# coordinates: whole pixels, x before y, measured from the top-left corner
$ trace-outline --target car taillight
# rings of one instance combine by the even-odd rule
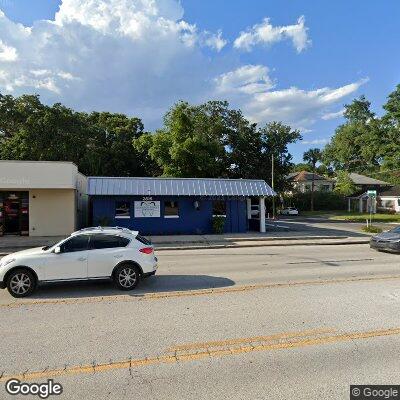
[[[145,254],[151,254],[153,252],[153,248],[151,247],[146,247],[139,249],[139,251]]]

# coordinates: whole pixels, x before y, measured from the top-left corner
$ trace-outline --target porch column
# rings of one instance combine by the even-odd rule
[[[348,212],[351,212],[351,199],[349,198],[347,198],[348,204]]]
[[[359,212],[362,213],[363,211],[363,200],[362,195],[359,199]]]
[[[264,197],[260,197],[259,200],[259,208],[260,214],[259,212],[260,218],[260,231],[261,233],[265,233],[266,232],[265,215],[265,199]]]
[[[251,219],[252,215],[251,217],[251,199],[249,198],[246,199],[247,205],[247,218],[250,219]]]

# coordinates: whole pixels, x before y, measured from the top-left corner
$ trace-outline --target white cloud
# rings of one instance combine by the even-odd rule
[[[304,140],[300,142],[304,145],[324,145],[328,143],[329,141],[329,139],[323,138],[323,139],[305,140]]]
[[[212,77],[223,72],[223,63],[203,51],[205,46],[217,52],[227,44],[220,31],[215,33],[203,31],[196,26],[183,20],[183,10],[179,0],[63,0],[54,20],[38,20],[29,28],[10,20],[0,10],[0,91],[15,94],[38,92],[46,103],[60,101],[69,106],[84,110],[100,109],[123,112],[142,117],[151,128],[160,123],[163,114],[176,100],[204,101],[213,88]],[[1,62],[3,57],[12,58],[9,48],[13,48],[18,56],[18,62]]]
[[[6,45],[1,39],[0,42],[0,62],[12,62],[16,61],[18,57],[17,50],[13,47]]]
[[[229,96],[235,106],[240,107],[248,118],[255,122],[265,123],[274,120],[282,121],[300,129],[304,131],[318,119],[325,115],[330,108],[340,102],[347,96],[355,92],[366,80],[362,80],[336,88],[330,88],[326,87],[313,90],[305,90],[294,87],[279,90],[275,89],[266,67],[259,65],[247,65],[230,72],[222,74],[215,80],[216,86],[216,93],[223,93]]]
[[[273,26],[270,22],[270,18],[265,18],[262,23],[254,25],[254,26],[246,31],[241,32],[234,42],[234,47],[238,49],[249,51],[258,44],[270,45],[287,39],[291,40],[294,46],[299,53],[312,43],[311,42],[307,34],[308,29],[305,25],[305,20],[304,16],[301,16],[294,25],[280,26]]]
[[[235,70],[221,75],[217,78],[215,80],[218,93],[223,94],[241,93],[250,94],[267,91],[273,87],[273,83],[269,77],[269,71],[266,66],[258,65],[246,65]]]
[[[202,36],[200,42],[209,47],[219,52],[220,51],[225,47],[228,42],[222,36],[222,31],[218,31],[218,32],[219,33],[215,34],[205,31]]]
[[[343,109],[337,112],[330,112],[323,115],[322,116],[321,118],[324,120],[329,120],[337,118],[342,117],[345,110]]]
[[[183,20],[183,9],[179,0],[63,0],[54,19],[37,21],[29,28],[8,19],[0,10],[0,92],[8,92],[17,95],[25,93],[39,93],[43,101],[48,103],[59,102],[80,110],[108,110],[139,116],[144,120],[147,130],[159,127],[163,115],[172,104],[181,99],[196,103],[216,98],[230,101],[233,107],[240,107],[252,121],[264,123],[273,120],[281,120],[305,131],[319,118],[330,113],[348,95],[356,91],[363,81],[355,82],[341,87],[306,90],[294,87],[278,90],[267,66],[261,65],[242,65],[232,70],[232,63],[238,65],[237,53],[217,55],[227,44],[220,31],[213,33],[202,30],[194,24]],[[273,27],[269,42],[289,38],[300,52],[308,43],[307,32],[302,17],[295,26]],[[268,36],[268,25],[260,35],[266,43]],[[203,48],[212,48],[212,54]],[[253,31],[248,31],[249,36],[255,35]],[[258,41],[254,38],[251,47]]]

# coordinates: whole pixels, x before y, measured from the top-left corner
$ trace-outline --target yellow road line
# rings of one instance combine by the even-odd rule
[[[62,369],[58,369],[39,371],[35,371],[11,375],[4,375],[0,378],[0,382],[6,381],[12,378],[24,381],[33,380],[46,379],[50,378],[104,372],[114,370],[138,368],[153,365],[157,365],[197,360],[208,358],[242,354],[252,352],[304,347],[306,346],[319,345],[356,340],[388,336],[396,335],[400,335],[400,328],[393,328],[389,329],[362,332],[354,332],[291,340],[288,339],[280,342],[264,344],[231,347],[232,339],[221,343],[221,348],[195,352],[189,352],[181,354],[155,356],[151,358],[135,359],[131,359],[100,364],[72,366]]]
[[[184,291],[167,292],[138,294],[134,295],[119,295],[95,297],[77,298],[66,299],[44,300],[23,301],[17,302],[0,304],[0,308],[14,308],[27,306],[44,305],[82,304],[106,302],[125,302],[138,301],[157,300],[170,298],[214,295],[244,292],[262,289],[273,289],[312,285],[320,285],[335,284],[357,282],[368,282],[390,280],[396,280],[400,279],[400,275],[393,275],[389,276],[359,277],[324,280],[296,281],[292,282],[274,283],[259,284],[236,286],[221,288],[204,289]]]
[[[169,349],[169,351],[174,352],[197,349],[216,347],[246,343],[244,344],[259,342],[264,342],[276,340],[281,339],[285,339],[302,337],[307,336],[325,334],[329,333],[333,333],[336,331],[333,329],[315,329],[313,330],[309,330],[298,332],[293,332],[283,333],[266,336],[259,336],[246,338],[242,338],[219,341],[215,341],[200,343],[194,343],[176,346]]]

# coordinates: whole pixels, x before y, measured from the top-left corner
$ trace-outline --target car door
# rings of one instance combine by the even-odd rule
[[[46,280],[64,280],[87,279],[88,274],[87,270],[88,266],[88,242],[89,238],[88,235],[79,235],[68,239],[60,245],[60,253],[50,253],[46,265],[45,272]]]
[[[97,278],[110,277],[114,268],[119,262],[124,260],[124,247],[126,247],[130,241],[129,239],[116,235],[108,234],[90,234],[90,240],[88,258],[88,278]]]

